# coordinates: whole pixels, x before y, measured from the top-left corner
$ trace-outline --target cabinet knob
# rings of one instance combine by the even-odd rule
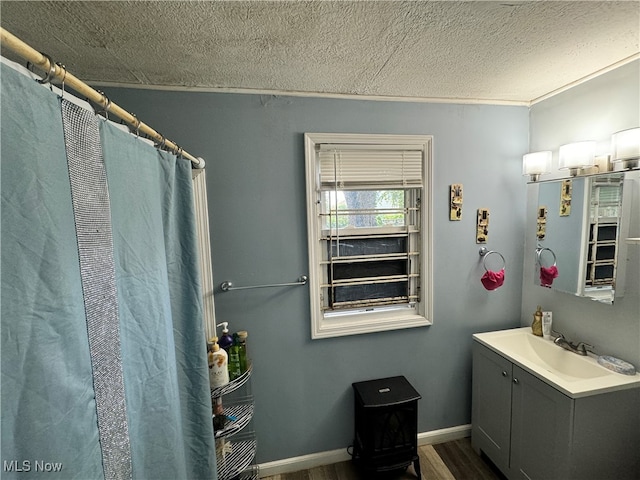
[[[508,375],[506,371],[502,371],[502,375],[503,377],[507,377]]]
[[[519,384],[519,380],[516,378],[514,378],[513,381],[514,384]]]

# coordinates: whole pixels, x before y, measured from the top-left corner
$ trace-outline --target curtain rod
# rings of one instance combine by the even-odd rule
[[[92,88],[67,71],[62,65],[54,63],[50,57],[36,50],[0,26],[0,40],[2,44],[24,59],[48,73],[45,79],[49,81],[55,78],[63,84],[68,86],[105,110],[123,120],[138,132],[142,132],[155,141],[164,148],[172,150],[174,154],[181,156],[191,161],[193,168],[202,169],[205,163],[201,157],[195,157],[184,150],[176,144],[167,139],[133,115],[111,101],[103,94]]]

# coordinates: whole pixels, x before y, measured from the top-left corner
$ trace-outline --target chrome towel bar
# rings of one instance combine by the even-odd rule
[[[308,281],[308,277],[305,275],[301,275],[296,282],[273,284],[258,285],[248,286],[234,287],[232,281],[226,281],[221,283],[220,287],[222,291],[240,290],[260,288],[279,287],[293,286],[297,286],[306,285]]]

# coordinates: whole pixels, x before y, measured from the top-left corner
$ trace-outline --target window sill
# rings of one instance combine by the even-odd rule
[[[416,313],[412,310],[407,310],[399,312],[377,312],[357,314],[324,316],[322,319],[313,319],[312,326],[313,324],[312,339],[318,339],[386,331],[427,326],[431,325],[432,321],[425,317]]]

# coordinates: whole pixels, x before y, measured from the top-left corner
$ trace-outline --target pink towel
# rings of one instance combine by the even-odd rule
[[[558,277],[559,273],[557,268],[555,265],[548,267],[540,266],[540,278],[541,286],[550,287],[552,284],[554,279]]]
[[[504,281],[505,272],[503,267],[499,272],[495,272],[488,270],[486,272],[481,278],[481,281],[484,287],[488,290],[494,290],[503,285]]]

